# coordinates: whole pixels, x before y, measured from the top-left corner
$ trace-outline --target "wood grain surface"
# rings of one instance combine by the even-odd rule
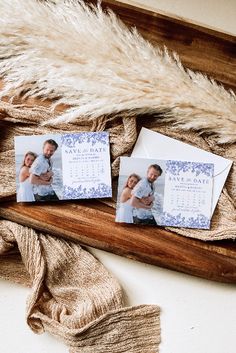
[[[1,200],[0,207],[0,217],[14,221],[54,235],[72,239],[78,241],[82,244],[91,246],[144,262],[216,281],[236,283],[236,243],[232,241],[205,242],[184,237],[158,227],[139,226],[118,224],[114,222],[115,209],[98,201],[89,201],[61,202],[54,204],[20,204],[7,200]],[[227,87],[232,87],[236,92],[235,57],[235,37],[217,32],[172,18],[111,0],[103,1],[104,8],[108,5],[129,26],[136,26],[143,36],[155,44],[165,45],[179,54],[184,64],[191,69],[203,71],[222,83]],[[48,101],[44,102],[30,99],[28,104],[49,105]]]
[[[6,202],[0,205],[0,216],[6,219],[12,220],[24,225],[29,226],[44,232],[78,241],[83,245],[87,245],[115,253],[133,259],[198,276],[212,280],[224,282],[236,283],[236,243],[231,241],[205,242],[184,237],[157,227],[125,225],[115,223],[114,209],[98,201],[90,200],[92,201],[60,202],[60,205],[54,203],[48,204],[22,204],[14,202]]]

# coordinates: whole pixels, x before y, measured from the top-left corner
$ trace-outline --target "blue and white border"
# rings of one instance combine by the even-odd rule
[[[61,140],[63,145],[67,147],[72,148],[76,146],[76,144],[79,144],[88,143],[92,146],[97,145],[95,144],[100,143],[107,146],[109,145],[109,133],[107,132],[80,132],[78,133],[62,134]]]
[[[104,183],[100,183],[95,187],[82,187],[82,185],[76,188],[72,188],[71,186],[65,185],[63,187],[63,199],[83,199],[96,198],[100,198],[111,197],[112,193],[111,186]]]

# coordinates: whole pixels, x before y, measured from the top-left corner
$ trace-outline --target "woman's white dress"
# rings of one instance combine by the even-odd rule
[[[35,198],[33,192],[33,186],[29,181],[29,177],[22,182],[19,183],[19,188],[17,194],[17,201],[20,202],[26,202],[35,201]]]
[[[125,201],[127,202],[120,202],[119,207],[116,214],[116,218],[115,220],[116,222],[133,223],[133,212],[134,208],[130,205],[130,200]]]

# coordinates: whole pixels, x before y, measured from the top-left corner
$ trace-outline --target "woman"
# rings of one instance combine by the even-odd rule
[[[35,198],[33,192],[33,186],[30,182],[29,180],[30,172],[30,168],[37,156],[34,152],[29,151],[25,154],[22,165],[20,169],[19,178],[19,188],[17,194],[17,201],[20,202],[30,202],[35,201]],[[41,174],[40,178],[46,182],[50,179],[51,175],[50,171],[49,173]]]
[[[116,222],[133,223],[133,208],[130,204],[131,193],[133,189],[138,182],[141,178],[136,174],[131,174],[128,178],[120,196],[120,204],[116,214]]]

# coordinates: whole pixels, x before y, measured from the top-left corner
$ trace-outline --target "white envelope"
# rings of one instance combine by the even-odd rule
[[[212,215],[217,204],[221,192],[233,162],[220,156],[214,154],[166,136],[148,129],[142,128],[131,156],[138,158],[150,158],[166,160],[175,160],[199,162],[210,163],[214,163],[214,177],[213,186],[212,209]]]

